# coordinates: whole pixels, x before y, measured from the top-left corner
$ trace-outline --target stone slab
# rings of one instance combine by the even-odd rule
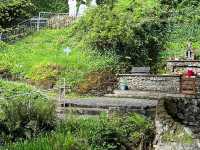
[[[114,89],[113,94],[107,94],[104,96],[111,97],[116,97],[120,98],[121,96],[121,98],[126,97],[138,99],[152,99],[154,100],[168,97],[179,98],[194,98],[196,97],[192,95],[176,94],[164,93],[160,92],[150,91],[142,91],[126,90],[125,91],[119,90],[115,90]]]
[[[133,109],[141,109],[156,108],[157,102],[156,100],[142,99],[124,98],[115,98],[103,97],[99,97],[97,98],[87,98],[71,100],[66,100],[64,101],[65,107],[70,107],[68,106],[76,107],[93,108],[103,108],[108,109],[112,107],[124,108]]]

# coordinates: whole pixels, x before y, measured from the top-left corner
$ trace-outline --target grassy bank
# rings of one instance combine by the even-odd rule
[[[19,140],[20,139],[29,139],[35,137],[39,134],[43,133],[48,132],[54,129],[56,122],[56,115],[54,101],[52,100],[46,95],[42,93],[33,87],[25,84],[19,83],[11,82],[0,80],[0,144],[11,143]]]
[[[161,52],[161,57],[167,59],[171,57],[177,57],[184,58],[187,47],[188,42],[192,42],[194,50],[198,58],[200,54],[200,29],[199,25],[200,19],[199,11],[200,7],[200,3],[197,1],[188,1],[182,2],[178,2],[177,6],[174,8],[169,11],[171,11],[170,15],[169,20],[170,23],[167,31],[167,35],[166,39],[165,50]]]
[[[151,122],[147,120],[143,117],[138,115],[132,115],[125,117],[117,117],[109,118],[102,114],[99,118],[87,118],[83,119],[83,118],[76,119],[72,116],[68,119],[59,124],[56,130],[51,133],[47,135],[43,135],[37,138],[31,140],[19,142],[14,144],[8,145],[1,150],[9,149],[10,150],[34,150],[38,149],[43,150],[115,150],[120,149],[118,150],[129,149],[136,149],[143,142],[143,148],[147,148],[151,143],[154,137],[153,126]]]
[[[27,80],[33,83],[44,84],[48,84],[48,82],[54,82],[60,78],[66,78],[68,85],[75,85],[83,79],[84,75],[92,71],[101,70],[108,68],[116,63],[117,60],[115,56],[110,54],[106,55],[102,55],[98,54],[94,51],[80,49],[75,47],[71,48],[71,52],[68,54],[64,52],[65,48],[69,47],[70,43],[68,42],[69,38],[67,37],[68,29],[62,29],[58,30],[44,30],[34,34],[18,42],[13,45],[8,45],[3,47],[0,53],[0,74],[7,74],[11,76],[19,77]]]

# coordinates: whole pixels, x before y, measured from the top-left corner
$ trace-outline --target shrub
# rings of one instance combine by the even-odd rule
[[[31,0],[34,5],[35,5],[36,9],[36,15],[38,15],[38,12],[63,12],[61,13],[65,12],[68,12],[68,8],[67,1],[65,0]]]
[[[23,141],[13,144],[11,144],[1,148],[2,150],[6,149],[5,150],[9,149],[10,150],[48,150],[90,150],[90,146],[86,143],[85,143],[76,137],[71,133],[69,132],[65,134],[63,133],[56,132],[49,135],[44,135],[30,141]]]
[[[142,116],[135,114],[130,115],[125,117],[116,116],[108,117],[103,114],[98,118],[75,118],[72,116],[66,120],[65,120],[59,124],[56,131],[50,134],[41,136],[41,137],[34,139],[30,141],[23,141],[15,144],[11,144],[5,147],[10,150],[22,150],[20,149],[33,150],[40,149],[47,150],[51,149],[56,150],[90,150],[110,150],[137,149],[141,142],[142,144],[143,142],[142,149],[146,149],[150,148],[150,144],[154,138],[153,124],[147,119]]]
[[[7,49],[8,46],[5,42],[1,41],[0,42],[0,50],[1,52]]]
[[[4,0],[4,2],[0,2],[0,21],[1,23],[0,28],[3,27],[4,29],[7,28],[14,26],[18,23],[33,16],[34,15],[38,15],[39,12],[68,12],[68,8],[67,1],[65,0],[23,0]]]
[[[143,2],[128,0],[126,2],[131,5],[126,5],[126,3],[122,1],[117,2],[112,9],[106,6],[100,6],[95,9],[92,9],[76,23],[73,26],[70,30],[68,36],[73,38],[74,41],[72,46],[79,45],[80,43],[89,49],[98,51],[103,54],[108,52],[113,51],[121,57],[121,61],[125,61],[125,58],[129,57],[132,65],[137,66],[143,66],[152,65],[157,61],[158,53],[162,47],[164,42],[163,38],[165,34],[165,23],[160,21],[160,11],[158,6],[150,0]]]
[[[4,2],[0,2],[0,20],[1,24],[0,27],[7,28],[13,26],[27,18],[29,18],[34,10],[35,7],[34,6],[31,2],[30,0],[7,0]]]
[[[27,85],[0,80],[0,90],[1,88],[0,97],[0,139],[5,143],[12,141],[15,141],[22,138],[30,138],[36,136],[42,132],[49,131],[53,129],[55,125],[55,107],[54,103],[45,96],[36,90]]]
[[[58,76],[61,74],[62,68],[62,67],[56,64],[52,64],[48,63],[50,64],[40,64],[36,66],[33,68],[31,73],[27,75],[28,79],[29,77],[31,81],[30,82],[35,85],[42,86],[44,88],[51,88],[55,85],[57,80],[58,80]]]
[[[92,149],[105,150],[109,150],[113,149],[117,150],[128,149],[135,149],[139,146],[140,142],[143,142],[144,149],[148,147],[154,138],[154,135],[153,126],[150,121],[139,115],[135,114],[129,114],[129,116],[120,117],[118,116],[114,116],[110,118],[104,115],[101,115],[99,119],[72,119],[68,120],[66,124],[64,125],[69,128],[63,129],[62,127],[61,132],[66,132],[66,129],[75,135],[75,136],[87,138],[89,145],[91,145]]]
[[[161,56],[165,59],[169,59],[171,57],[177,57],[184,58],[186,48],[189,41],[192,42],[196,54],[198,55],[200,51],[199,50],[200,45],[199,41],[200,37],[199,35],[200,31],[199,25],[200,21],[199,12],[200,14],[200,5],[199,1],[193,0],[195,1],[190,1],[186,0],[179,3],[178,3],[176,8],[170,9],[170,14],[168,20],[170,20],[170,25],[168,26],[166,42],[164,46],[166,50],[161,52]]]
[[[78,88],[78,93],[83,94],[89,94],[96,95],[101,96],[99,95],[104,95],[105,93],[112,92],[113,90],[116,86],[117,82],[117,78],[113,72],[111,71],[104,71],[98,70],[100,71],[94,71],[89,73],[85,75],[85,80],[84,78],[83,82],[80,82]],[[110,88],[112,89],[107,89]]]

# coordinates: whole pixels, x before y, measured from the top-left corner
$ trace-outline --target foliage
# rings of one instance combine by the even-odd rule
[[[0,139],[1,143],[7,143],[21,139],[28,139],[32,137],[36,136],[42,132],[48,131],[52,130],[55,126],[55,107],[53,101],[49,100],[46,96],[34,89],[27,85],[0,80],[0,87],[1,91],[0,96]]]
[[[66,12],[68,12],[68,9],[67,0],[31,0],[35,7],[36,7],[36,15],[38,15],[37,13],[40,12],[63,12],[61,13]]]
[[[161,4],[166,5],[167,5],[172,8],[175,8],[181,6],[179,5],[186,6],[193,6],[191,5],[195,6],[199,4],[199,0],[160,0],[161,2]]]
[[[165,58],[166,59],[172,57],[180,57],[180,58],[184,57],[186,48],[187,48],[187,44],[189,41],[192,42],[196,55],[199,55],[200,51],[199,49],[200,45],[199,41],[200,37],[199,35],[200,31],[199,25],[200,21],[200,17],[199,13],[200,5],[199,1],[188,1],[186,0],[179,4],[178,4],[176,9],[171,9],[171,12],[169,16],[170,23],[168,29],[167,33],[168,32],[166,40],[165,48],[166,50],[161,52],[161,57]]]
[[[68,86],[77,87],[78,83],[82,81],[87,73],[97,70],[102,70],[105,68],[116,68],[114,67],[117,63],[117,59],[116,55],[111,53],[105,55],[101,55],[91,50],[83,50],[82,48],[72,47],[71,50],[71,54],[66,54],[63,49],[69,47],[69,39],[66,35],[68,34],[68,29],[61,29],[59,30],[47,30],[41,31],[32,35],[21,41],[19,41],[13,45],[7,45],[7,47],[4,51],[0,52],[0,68],[3,68],[3,70],[7,70],[14,78],[19,77],[23,79],[27,80],[35,85],[42,85],[47,88],[51,87],[60,78],[65,78]]]
[[[89,141],[94,149],[107,149],[111,150],[112,149],[116,150],[127,149],[134,149],[142,142],[144,143],[143,148],[145,149],[147,145],[151,143],[154,136],[154,132],[152,132],[153,126],[144,118],[136,114],[128,117],[116,118],[115,117],[110,119],[106,118],[102,119],[100,119],[100,125],[94,130],[94,134],[93,135],[90,139]]]
[[[1,24],[0,25],[0,32],[2,27],[5,31],[5,29],[8,28],[15,26],[19,23],[35,15],[38,15],[39,12],[68,12],[68,8],[67,1],[65,0],[5,0],[4,2],[0,1],[0,20]]]
[[[56,64],[48,64],[44,63],[46,64],[41,64],[34,66],[31,72],[26,76],[31,78],[31,83],[34,84],[38,85],[39,86],[43,86],[45,89],[45,87],[49,89],[53,87],[56,83],[57,79],[58,81],[58,76],[61,75],[62,68],[60,68],[62,67]]]
[[[114,150],[131,149],[136,149],[141,142],[145,143],[143,149],[147,148],[152,141],[154,136],[153,127],[152,123],[143,117],[135,114],[125,117],[114,116],[110,118],[105,116],[106,115],[101,115],[100,118],[73,118],[73,116],[59,125],[57,130],[51,134],[29,141],[20,142],[6,147],[11,150],[13,149],[16,150],[20,149],[32,150],[36,149],[51,150],[51,149],[56,150],[65,150],[63,149],[72,150],[70,149],[77,150],[109,150],[116,149]]]
[[[30,0],[13,0],[9,1],[7,0],[4,2],[0,1],[0,19],[1,25],[0,23],[0,28],[7,28],[13,26],[22,21],[25,19],[30,17],[35,8],[33,4],[32,4]]]
[[[161,137],[163,141],[167,143],[168,142],[174,141],[174,142],[186,144],[194,144],[194,141],[192,136],[191,133],[190,134],[187,130],[186,132],[187,129],[181,126],[180,124],[176,123],[177,124],[175,129],[171,129],[166,131],[166,132],[163,133],[162,137]],[[171,131],[174,130],[173,132]]]
[[[109,92],[112,92],[115,87],[116,87],[117,79],[116,75],[112,71],[108,71],[110,70],[108,69],[104,70],[100,70],[91,72],[85,75],[85,77],[84,81],[80,82],[78,86],[78,93],[81,94],[86,94],[99,95],[97,96],[103,95]],[[107,89],[110,88],[112,89]]]
[[[1,41],[0,42],[0,51],[4,51],[7,47],[8,46],[5,42]]]
[[[126,58],[130,58],[131,64],[137,66],[141,66],[152,65],[156,59],[159,51],[163,44],[162,40],[164,35],[165,24],[160,22],[159,17],[159,8],[156,4],[157,2],[150,0],[144,2],[138,1],[126,0],[129,5],[122,1],[117,2],[112,9],[106,6],[102,6],[92,9],[73,26],[69,35],[71,37],[73,36],[72,40],[78,41],[72,44],[80,43],[90,49],[95,50],[101,53],[105,53],[110,51],[114,52],[121,57],[122,62]]]

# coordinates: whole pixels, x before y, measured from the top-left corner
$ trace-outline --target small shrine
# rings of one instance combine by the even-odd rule
[[[189,42],[188,45],[187,49],[185,53],[185,58],[181,59],[168,60],[167,63],[167,69],[173,74],[181,74],[185,72],[189,69],[192,69],[194,72],[199,73],[200,73],[200,60],[196,60],[195,57],[195,53],[191,42]]]
[[[192,43],[190,42],[188,45],[188,49],[187,49],[185,58],[188,60],[194,60],[195,58],[195,54],[192,47]]]

